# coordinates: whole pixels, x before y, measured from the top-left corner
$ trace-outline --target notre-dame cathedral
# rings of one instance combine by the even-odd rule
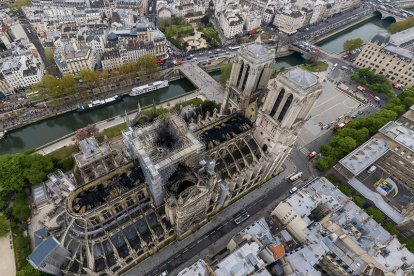
[[[184,108],[176,114],[169,114],[161,118],[124,130],[121,142],[122,153],[117,154],[110,146],[98,146],[92,142],[84,146],[78,158],[85,164],[91,164],[88,170],[93,170],[94,162],[87,162],[88,158],[97,157],[102,148],[113,151],[117,166],[79,186],[68,197],[63,211],[57,214],[48,229],[58,242],[59,254],[64,261],[58,264],[45,261],[43,271],[54,274],[64,273],[71,275],[89,274],[94,275],[115,275],[136,264],[174,240],[188,236],[230,203],[251,191],[282,170],[282,165],[290,152],[300,129],[309,117],[310,110],[321,92],[321,83],[318,77],[300,67],[291,68],[271,79],[275,66],[275,52],[260,43],[253,43],[241,46],[233,63],[231,74],[226,86],[224,100],[220,109],[202,116],[190,108]],[[106,154],[106,165],[110,160]]]

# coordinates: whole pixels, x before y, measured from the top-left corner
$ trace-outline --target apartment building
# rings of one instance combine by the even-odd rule
[[[365,45],[355,61],[356,66],[363,68],[369,68],[378,74],[384,75],[391,81],[406,87],[414,86],[414,27],[392,35],[385,33],[381,33],[376,35]]]
[[[274,25],[281,31],[288,34],[292,34],[296,33],[298,29],[306,25],[307,19],[307,15],[305,11],[299,10],[282,9],[282,10],[277,11],[274,18],[273,25]]]
[[[256,29],[260,27],[262,22],[262,17],[258,12],[254,11],[249,11],[244,14],[245,22],[245,30],[249,31],[252,30]]]
[[[219,23],[225,37],[229,39],[234,37],[239,34],[243,33],[244,20],[241,11],[237,8],[239,7],[237,3],[233,2],[228,2],[224,9],[220,14]]]
[[[44,74],[44,66],[40,59],[28,54],[24,55],[14,56],[3,61],[3,62],[0,68],[0,75],[2,75],[3,83],[2,87],[7,93],[12,93],[11,89],[15,90],[30,87],[34,84],[40,82]]]
[[[62,47],[55,49],[54,55],[54,59],[58,67],[62,74],[75,74],[82,70],[89,69],[94,70],[96,65],[99,60],[99,57],[96,51],[90,47],[86,45],[82,45],[77,42],[68,42]]]
[[[272,214],[277,217],[295,239],[302,244],[293,251],[287,253],[283,259],[283,268],[286,275],[349,275],[354,276],[367,275],[405,276],[411,271],[414,255],[401,243],[325,178],[317,178],[277,205]]]

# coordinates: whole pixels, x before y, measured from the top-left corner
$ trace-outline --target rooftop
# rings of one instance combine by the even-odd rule
[[[199,135],[206,145],[207,149],[211,149],[220,144],[235,137],[240,134],[252,128],[251,122],[246,118],[240,115],[234,116],[229,116],[224,119],[217,124],[214,124],[213,126],[202,129]]]
[[[208,268],[207,269],[208,264],[205,263],[204,260],[200,259],[199,260],[190,266],[186,268],[179,272],[177,276],[195,276],[193,275],[202,276],[206,276],[210,275]]]
[[[215,271],[215,276],[224,276],[231,275],[235,276],[254,275],[252,274],[259,269],[256,268],[261,268],[265,266],[265,264],[261,258],[257,256],[261,250],[260,245],[255,242],[247,242],[229,255],[217,264]],[[270,276],[272,274],[268,273],[266,274]],[[265,273],[260,275],[266,275]]]
[[[28,258],[29,262],[33,264],[33,266],[38,267],[40,267],[45,259],[59,246],[59,243],[54,236],[49,236],[38,245],[30,255]]]
[[[387,143],[383,139],[375,138],[371,138],[371,139],[356,149],[339,161],[340,164],[350,171],[353,175],[357,175],[366,169],[377,160],[386,153],[389,149]]]
[[[408,149],[409,151],[414,152],[414,131],[406,127],[395,122],[391,121],[382,127],[379,131],[380,132],[401,145]]]
[[[300,67],[296,67],[290,70],[285,74],[287,78],[288,79],[297,85],[304,89],[310,88],[318,83],[318,80],[316,76],[308,71]]]
[[[332,252],[341,257],[341,251],[346,253],[341,260],[356,271],[361,270],[356,275],[361,275],[363,261],[357,261],[361,266],[356,265],[355,260],[358,260],[356,256],[352,257],[352,253],[355,243],[380,264],[384,265],[383,269],[395,273],[395,275],[404,275],[402,267],[406,264],[412,264],[414,260],[414,255],[399,243],[395,238],[345,195],[325,178],[318,178],[298,191],[283,202],[275,209],[288,207],[292,209],[284,211],[291,213],[291,216],[297,216],[299,220],[305,221],[307,225],[302,231],[309,243],[322,246],[323,250]],[[326,218],[320,223],[310,219],[310,214],[322,204],[327,211]],[[303,263],[303,261],[295,260],[294,265]],[[310,254],[308,262],[313,258]],[[329,237],[329,241],[322,237]]]

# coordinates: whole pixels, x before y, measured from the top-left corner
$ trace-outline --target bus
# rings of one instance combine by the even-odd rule
[[[292,183],[293,182],[297,180],[302,177],[303,173],[304,172],[300,172],[292,174],[287,177],[287,180]]]
[[[239,46],[230,46],[229,49],[233,51],[237,50],[241,47]]]

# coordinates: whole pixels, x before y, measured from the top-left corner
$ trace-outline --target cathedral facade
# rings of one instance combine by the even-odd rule
[[[71,254],[61,266],[64,273],[74,275],[88,274],[93,275],[115,275],[136,264],[175,239],[188,236],[226,206],[253,190],[283,169],[282,165],[292,149],[299,130],[308,118],[310,111],[322,88],[318,77],[300,67],[295,67],[271,79],[275,66],[274,51],[259,43],[253,43],[241,47],[234,61],[221,110],[215,110],[211,114],[187,109],[178,114],[170,114],[135,127],[130,126],[123,134],[123,154],[129,162],[96,179],[77,188],[67,199],[64,212],[57,214],[56,223],[51,232]]]

